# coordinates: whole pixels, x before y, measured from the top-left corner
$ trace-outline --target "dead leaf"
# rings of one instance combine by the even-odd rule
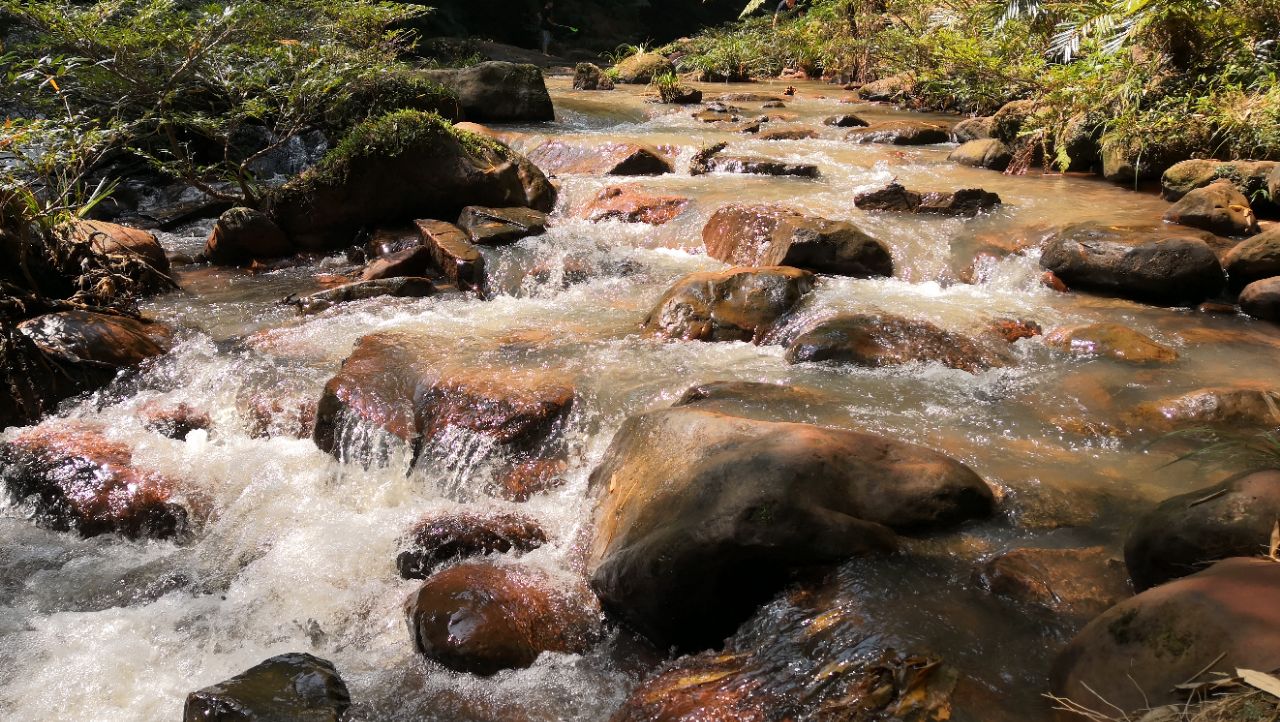
[[[1237,673],[1242,680],[1247,684],[1280,699],[1280,679],[1275,676],[1254,670],[1242,669],[1237,669]]]

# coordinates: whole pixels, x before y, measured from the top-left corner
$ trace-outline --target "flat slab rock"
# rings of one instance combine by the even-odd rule
[[[657,149],[639,144],[618,142],[590,144],[558,140],[550,140],[537,147],[527,155],[530,160],[546,173],[557,175],[602,175],[647,176],[660,175],[672,172],[673,168]]]
[[[1273,409],[1280,403],[1280,388],[1242,385],[1207,387],[1152,402],[1143,403],[1124,416],[1124,424],[1129,430],[1157,433],[1196,427],[1211,427],[1219,429],[1269,429],[1275,426],[1276,421]]]
[[[1156,341],[1141,333],[1119,324],[1098,323],[1064,327],[1055,330],[1045,337],[1046,345],[1082,357],[1104,357],[1134,363],[1168,363],[1178,359],[1177,351]]]
[[[1100,546],[1086,549],[1016,549],[994,556],[974,570],[973,579],[977,585],[995,595],[1050,612],[1090,619],[1132,595],[1123,563],[1113,558]]]
[[[846,135],[846,139],[859,143],[878,143],[898,145],[924,145],[950,142],[950,130],[943,125],[921,121],[902,120],[874,123],[867,126],[854,128]]]
[[[546,232],[548,219],[547,214],[533,209],[520,207],[502,208],[491,208],[479,206],[469,206],[464,208],[458,220],[457,226],[465,231],[472,243],[488,246],[505,246],[527,237],[540,235]]]
[[[695,176],[714,172],[804,177],[812,178],[819,176],[819,170],[816,165],[773,160],[762,158],[721,154],[728,145],[722,142],[700,150],[690,162],[690,174]]]
[[[189,694],[184,707],[183,722],[219,722],[233,720],[247,722],[339,722],[350,706],[350,696],[346,686],[332,663],[305,653],[292,653],[273,657],[232,678]]]
[[[888,248],[850,223],[806,215],[795,209],[779,205],[746,205],[734,204],[718,209],[703,228],[702,239],[708,255],[724,262],[744,266],[791,266],[816,272],[857,277],[892,276],[893,262]]]
[[[160,474],[134,466],[131,447],[106,438],[101,429],[80,422],[53,421],[20,432],[0,446],[0,479],[11,498],[33,504],[38,521],[55,530],[74,530],[86,537],[114,533],[130,538],[169,538],[187,530],[191,515],[186,504],[180,500],[176,481]]]
[[[662,225],[674,219],[688,206],[690,199],[682,196],[652,194],[636,186],[609,186],[598,193],[595,197],[583,210],[581,215],[584,219],[596,222],[613,220],[631,223],[646,223],[652,225]]]
[[[300,313],[305,315],[319,313],[335,306],[360,300],[382,297],[407,298],[419,298],[430,297],[436,293],[436,286],[426,277],[397,276],[376,280],[362,281],[348,284],[300,297],[288,297],[284,302],[298,307]]]
[[[355,420],[381,429],[420,450],[424,443],[447,429],[462,428],[507,446],[523,448],[535,446],[553,434],[559,421],[572,405],[575,394],[572,379],[557,371],[509,369],[500,374],[469,365],[451,364],[432,352],[424,340],[405,333],[385,332],[361,337],[337,375],[327,383],[318,407],[314,441],[325,452],[342,453],[339,443],[342,426]]]
[[[971,373],[1012,365],[1012,359],[1000,351],[961,334],[945,330],[929,322],[888,314],[862,313],[846,313],[822,320],[799,332],[788,345],[785,357],[789,363],[824,362],[872,367],[890,366],[916,362],[935,363]]]

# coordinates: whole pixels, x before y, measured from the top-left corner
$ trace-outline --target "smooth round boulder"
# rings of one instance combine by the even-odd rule
[[[1219,180],[1207,186],[1190,191],[1172,206],[1164,215],[1165,221],[1202,229],[1223,236],[1247,236],[1259,233],[1258,222],[1248,200],[1229,180]]]
[[[1037,111],[1036,101],[1028,99],[1011,101],[1000,107],[990,118],[990,136],[1010,145],[1014,145],[1019,141],[1022,129],[1026,123]]]
[[[1216,672],[1234,676],[1236,669],[1269,670],[1280,668],[1280,564],[1266,559],[1232,558],[1216,563],[1209,569],[1146,591],[1114,607],[1090,622],[1054,660],[1050,681],[1054,695],[1112,716],[1183,701],[1178,685],[1217,679]]]
[[[599,614],[587,589],[564,588],[562,582],[534,569],[467,563],[434,574],[404,603],[409,631],[418,652],[452,670],[486,676],[508,669],[530,667],[542,652],[584,653],[599,634]]]
[[[1157,342],[1147,336],[1120,324],[1098,323],[1059,328],[1045,337],[1045,345],[1065,351],[1073,355],[1087,357],[1104,357],[1134,363],[1165,363],[1177,360],[1178,354],[1175,350]]]
[[[145,360],[166,353],[173,344],[173,330],[163,324],[147,320],[83,311],[65,311],[35,317],[19,324],[18,330],[33,341],[44,352],[62,361],[73,363],[85,362],[104,365],[113,371],[138,364]]]
[[[644,322],[645,329],[667,338],[708,341],[758,341],[765,337],[777,321],[792,309],[814,287],[814,276],[809,271],[783,266],[756,268],[735,268],[720,272],[700,272],[683,276],[666,292]]]
[[[1268,178],[1279,171],[1280,163],[1273,161],[1224,161],[1200,159],[1180,161],[1165,170],[1161,179],[1162,197],[1171,202],[1178,201],[1191,191],[1224,179],[1232,183],[1238,191],[1248,198],[1252,207],[1260,216],[1273,217],[1280,209],[1276,197],[1268,192]]]
[[[581,62],[575,66],[573,81],[573,89],[578,90],[596,90],[605,91],[614,89],[614,83],[601,68],[591,63]]]
[[[952,128],[952,139],[956,142],[963,144],[975,140],[991,138],[992,120],[991,116],[967,118],[962,120]]]
[[[189,694],[184,705],[183,722],[340,722],[350,705],[350,696],[346,686],[332,663],[305,653],[290,653],[273,657],[232,678]]]
[[[408,579],[426,579],[440,566],[455,559],[496,553],[527,552],[546,544],[547,535],[537,522],[527,516],[509,513],[477,514],[476,513],[435,514],[418,521],[410,531],[396,559],[396,565],[401,577]]]
[[[171,272],[171,263],[166,253],[153,232],[100,221],[82,220],[76,222],[72,229],[73,237],[78,241],[90,243],[98,253],[121,255],[137,259],[146,264],[156,275],[168,277]]]
[[[549,121],[554,119],[553,103],[546,88],[541,69],[534,65],[489,60],[469,67],[426,70],[420,72],[423,77],[446,87],[455,94],[467,120],[475,122],[488,123]]]
[[[963,335],[942,329],[929,322],[887,314],[845,313],[817,322],[794,338],[788,346],[785,356],[788,363],[825,362],[871,367],[881,367],[916,362],[939,363],[948,367],[973,373],[1010,365],[1011,359]]]
[[[1000,171],[1004,171],[1012,161],[1013,155],[1011,149],[1002,141],[992,138],[983,138],[966,141],[948,155],[948,160],[963,165]]]
[[[246,265],[255,260],[277,258],[291,255],[296,251],[286,235],[267,213],[251,208],[237,207],[228,210],[220,215],[213,228],[204,248],[203,255],[209,262],[218,265]]]
[[[1131,429],[1161,432],[1197,427],[1210,427],[1218,429],[1252,429],[1275,428],[1278,418],[1273,410],[1280,402],[1280,390],[1259,386],[1222,386],[1198,389],[1178,396],[1141,404],[1127,415],[1127,424]]]
[[[1040,266],[1051,272],[1069,287],[1159,305],[1194,305],[1214,296],[1225,287],[1225,275],[1216,253],[1205,241],[1198,238],[1146,233],[1091,224],[1081,224],[1063,228],[1050,238],[1041,255]]]
[[[1234,246],[1223,258],[1223,264],[1227,272],[1231,286],[1236,289],[1241,289],[1251,283],[1268,278],[1280,276],[1280,228],[1273,228],[1267,231],[1249,238]]]
[[[893,270],[892,257],[886,245],[851,224],[806,215],[795,209],[779,205],[734,205],[718,208],[703,228],[702,239],[708,255],[724,262],[744,266],[789,266],[819,273],[857,277],[892,276]]]
[[[1140,518],[1126,541],[1125,561],[1136,589],[1142,590],[1197,572],[1221,559],[1237,556],[1255,556],[1267,553],[1275,524],[1280,520],[1280,470],[1264,470],[1235,476],[1215,485],[1168,499]]]
[[[867,121],[857,115],[851,114],[838,114],[840,115],[829,116],[822,121],[824,125],[841,128],[865,127],[869,125]]]
[[[1238,300],[1241,310],[1252,317],[1274,323],[1280,323],[1280,276],[1261,280],[1251,283],[1243,289]]]
[[[648,84],[657,76],[674,73],[675,68],[671,61],[661,54],[650,52],[640,52],[632,55],[617,63],[614,69],[618,82],[625,84]]]
[[[805,424],[756,420],[705,409],[697,403],[635,415],[625,420],[591,478],[590,488],[598,497],[590,562],[591,583],[607,611],[660,646],[697,649],[715,645],[786,584],[794,571],[834,563],[856,555],[894,549],[897,532],[937,530],[993,513],[995,501],[990,487],[967,466],[932,450],[877,435]]]

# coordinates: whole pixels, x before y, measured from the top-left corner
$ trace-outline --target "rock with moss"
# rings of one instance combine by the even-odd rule
[[[862,99],[874,101],[894,101],[899,100],[910,94],[915,85],[915,74],[907,72],[898,74],[865,84],[859,90],[859,95]]]
[[[447,88],[456,94],[466,120],[478,122],[502,122],[549,121],[554,119],[554,109],[540,69],[534,65],[492,61],[465,68],[420,71],[423,77]]]
[[[351,86],[346,100],[327,110],[324,119],[332,130],[344,130],[365,119],[400,110],[415,110],[436,113],[449,120],[462,120],[463,112],[457,93],[424,73],[405,70],[364,79]]]
[[[1012,150],[1003,142],[994,138],[982,138],[967,141],[953,151],[947,158],[953,162],[974,167],[1003,171],[1008,167],[1012,160]]]
[[[1172,202],[1178,201],[1190,192],[1207,186],[1221,179],[1229,181],[1249,200],[1255,212],[1264,217],[1280,217],[1280,206],[1268,185],[1271,178],[1280,176],[1280,162],[1268,161],[1225,161],[1193,159],[1176,163],[1165,171],[1161,179],[1162,197]]]
[[[528,207],[550,212],[556,193],[540,170],[503,143],[455,128],[437,114],[414,111],[400,111],[360,123],[314,168],[276,190],[267,201],[273,220],[289,237],[294,246],[301,249],[332,249],[351,243],[359,229],[422,218],[454,218],[468,205],[499,207]]]
[[[589,62],[583,62],[576,65],[574,75],[573,86],[574,90],[614,90],[613,80],[599,67]]]
[[[990,126],[990,133],[992,137],[1011,145],[1015,144],[1019,139],[1023,129],[1027,122],[1035,113],[1037,109],[1035,101],[1031,100],[1017,100],[1005,104],[991,117]]]
[[[656,77],[674,73],[675,69],[671,61],[661,54],[650,52],[642,52],[634,54],[618,63],[614,68],[617,82],[628,84],[648,84]]]

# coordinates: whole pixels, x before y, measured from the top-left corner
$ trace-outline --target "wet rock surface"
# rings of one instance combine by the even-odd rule
[[[500,246],[513,243],[523,238],[542,234],[546,231],[548,219],[546,214],[529,208],[488,208],[476,206],[469,206],[463,209],[457,225],[466,232],[472,243],[489,246]]]
[[[975,188],[950,192],[922,192],[909,190],[897,183],[892,183],[884,188],[859,194],[854,199],[855,205],[861,210],[895,211],[910,213],[973,217],[982,212],[993,209],[1001,203],[999,195]]]
[[[1221,429],[1247,429],[1269,428],[1276,425],[1277,418],[1272,406],[1280,401],[1280,391],[1264,386],[1220,386],[1203,388],[1157,401],[1144,403],[1127,415],[1127,425],[1131,428],[1152,431],[1168,431],[1198,427],[1211,427]]]
[[[960,334],[944,330],[929,322],[885,314],[841,314],[818,322],[799,332],[788,346],[785,357],[789,363],[822,362],[872,367],[881,367],[916,362],[937,363],[956,369],[975,373],[1011,364],[1011,360],[996,351]]]
[[[485,292],[484,258],[480,251],[470,240],[466,232],[454,225],[440,221],[428,220],[418,220],[414,222],[420,234],[423,254],[430,259],[431,265],[436,269],[451,283],[462,290],[473,291],[482,296]]]
[[[761,266],[786,265],[821,273],[859,277],[893,275],[892,259],[886,246],[851,224],[806,215],[792,208],[774,205],[729,205],[713,214],[703,229],[702,240],[709,256],[736,265]]]
[[[656,149],[637,144],[620,142],[596,144],[582,144],[569,141],[551,140],[530,151],[529,159],[545,172],[554,175],[570,174],[587,175],[653,176],[672,172],[672,166]]]
[[[1063,650],[1054,663],[1052,685],[1054,694],[1076,701],[1090,709],[1108,709],[1129,712],[1181,701],[1175,686],[1210,679],[1213,672],[1233,673],[1237,669],[1275,669],[1280,667],[1280,564],[1267,560],[1234,558],[1219,562],[1198,574],[1148,590],[1097,617]]]
[[[1056,329],[1044,338],[1047,345],[1081,357],[1104,357],[1135,363],[1165,363],[1174,361],[1179,357],[1176,351],[1134,330],[1118,324],[1087,324]]]
[[[992,138],[968,140],[949,154],[948,159],[958,164],[1000,171],[1004,171],[1010,164],[1013,158],[1012,150],[1002,141]]]
[[[41,350],[58,360],[73,364],[89,364],[106,370],[113,374],[116,370],[134,365],[167,352],[173,343],[172,330],[163,324],[121,316],[108,315],[85,311],[67,311],[40,316],[21,323],[17,329],[33,341]]]
[[[977,585],[995,595],[1048,612],[1089,619],[1103,612],[1132,595],[1123,563],[1114,559],[1101,547],[1083,549],[1016,549],[997,555],[974,569],[973,580]]]
[[[575,65],[573,84],[575,90],[611,90],[615,87],[612,81],[601,68],[591,63],[582,62]]]
[[[1280,277],[1255,281],[1244,288],[1240,295],[1239,300],[1240,307],[1243,312],[1255,318],[1280,324]]]
[[[652,225],[662,225],[674,219],[689,205],[690,200],[685,197],[672,195],[653,195],[636,186],[611,186],[604,189],[584,208],[582,215],[585,219],[598,222],[613,220],[631,223],[646,223]]]
[[[171,405],[155,402],[149,402],[140,408],[138,414],[143,425],[150,430],[172,439],[182,440],[191,432],[197,430],[210,430],[214,423],[207,413],[184,402]]]
[[[1280,516],[1280,470],[1265,470],[1237,475],[1218,484],[1167,499],[1139,519],[1128,537],[1125,547],[1125,560],[1135,586],[1142,590],[1200,571],[1217,561],[1225,558],[1257,556],[1268,553],[1273,528]]]
[[[102,253],[122,255],[142,262],[157,276],[168,277],[171,271],[169,260],[155,235],[148,231],[100,221],[79,221],[73,228],[72,235],[77,241],[90,243],[96,250]],[[163,287],[158,283],[152,283],[153,288]]]
[[[950,134],[945,126],[923,121],[886,121],[851,130],[846,136],[848,140],[859,143],[882,143],[896,145],[925,145],[949,142]]]
[[[332,663],[306,653],[292,653],[275,656],[230,679],[191,693],[186,700],[182,722],[282,722],[286,720],[298,722],[340,722],[351,703],[348,689]]]
[[[12,499],[30,504],[38,521],[56,530],[73,530],[85,536],[114,533],[130,538],[169,538],[185,530],[188,524],[189,510],[179,501],[175,481],[158,474],[134,466],[132,450],[124,444],[109,440],[100,429],[74,422],[52,422],[22,432],[0,445],[0,478]]]
[[[298,307],[300,312],[304,314],[319,313],[341,304],[381,297],[394,298],[424,298],[436,294],[436,287],[429,279],[421,277],[394,275],[391,277],[346,284],[298,298],[288,298],[285,302]]]
[[[469,557],[512,552],[528,552],[546,543],[548,535],[531,517],[510,513],[481,515],[468,513],[431,515],[417,522],[408,534],[402,549],[396,557],[396,567],[402,577],[408,579],[426,579],[440,566],[452,561]]]
[[[431,576],[404,604],[409,630],[419,653],[455,671],[489,676],[505,669],[529,667],[544,652],[581,653],[598,637],[599,615],[587,590],[563,587],[564,582],[528,568],[473,563],[455,566]]]
[[[811,272],[784,266],[766,268],[736,268],[721,272],[707,272],[691,274],[680,279],[663,296],[644,322],[645,328],[666,338],[709,341],[758,341],[813,288],[814,278]]]
[[[1258,223],[1248,200],[1230,181],[1220,180],[1207,186],[1190,191],[1172,206],[1164,216],[1166,221],[1202,229],[1222,236],[1245,236],[1259,233]]]
[[[1222,262],[1228,274],[1232,288],[1241,289],[1254,281],[1280,276],[1280,227],[1259,234],[1245,240],[1236,245],[1223,257]]]
[[[816,178],[819,174],[819,168],[813,164],[788,162],[748,156],[730,155],[721,154],[728,144],[720,143],[700,150],[690,162],[690,174],[695,176],[711,173],[722,173]],[[751,131],[758,132],[758,128]]]
[[[250,208],[236,207],[226,211],[218,218],[204,248],[203,255],[212,263],[220,265],[244,265],[258,259],[271,259],[292,255],[296,250],[287,237],[267,213]]]
[[[703,410],[695,404],[631,416],[617,433],[602,463],[592,474],[592,488],[598,496],[595,533],[591,548],[591,582],[606,610],[659,645],[695,649],[715,644],[787,582],[792,572],[895,547],[895,532],[942,528],[990,514],[995,503],[990,488],[970,468],[934,451],[874,435],[802,424],[759,421]]]
[[[857,115],[849,114],[843,114],[826,117],[823,121],[823,125],[842,128],[865,127],[869,125],[869,123]]]
[[[1268,180],[1280,165],[1273,161],[1225,161],[1195,159],[1180,162],[1165,170],[1161,180],[1162,197],[1172,202],[1176,202],[1195,189],[1202,188],[1221,180],[1230,182],[1238,192],[1244,195],[1259,214],[1264,217],[1273,217],[1280,208],[1268,190]]]

